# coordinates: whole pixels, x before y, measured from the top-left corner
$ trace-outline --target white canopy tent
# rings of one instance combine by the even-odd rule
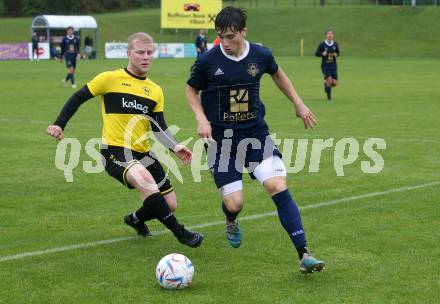
[[[34,31],[40,32],[46,32],[46,40],[51,43],[51,35],[52,37],[54,32],[59,34],[65,31],[67,27],[72,26],[81,39],[81,30],[83,29],[94,30],[94,44],[96,47],[98,40],[98,28],[97,23],[94,17],[90,16],[78,16],[56,15],[40,15],[35,17],[32,21],[31,28],[31,36]]]

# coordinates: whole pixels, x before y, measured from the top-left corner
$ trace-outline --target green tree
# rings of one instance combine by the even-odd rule
[[[25,2],[24,0],[3,0],[4,9],[6,17],[7,16],[11,16],[15,17],[16,16],[20,16],[23,14]]]

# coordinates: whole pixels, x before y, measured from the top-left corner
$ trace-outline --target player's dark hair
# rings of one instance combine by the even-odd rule
[[[230,6],[227,6],[220,11],[217,15],[215,19],[215,28],[217,32],[223,33],[230,29],[234,32],[239,32],[243,30],[246,26],[246,21],[247,17],[246,13],[243,9]]]
[[[334,33],[333,29],[327,29],[324,34],[326,35],[328,32],[333,32]]]
[[[69,29],[74,30],[73,26],[68,26],[66,29],[67,32]]]

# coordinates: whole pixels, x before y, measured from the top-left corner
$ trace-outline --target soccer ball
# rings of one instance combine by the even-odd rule
[[[181,254],[176,253],[172,253],[167,255],[160,260],[156,268],[156,278],[161,287],[168,289],[183,289],[188,287],[191,285],[194,272],[194,268],[192,262],[185,256]]]

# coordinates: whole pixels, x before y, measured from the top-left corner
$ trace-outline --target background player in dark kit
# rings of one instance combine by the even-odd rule
[[[66,36],[63,38],[61,46],[61,63],[63,58],[64,58],[67,70],[67,76],[62,80],[65,87],[66,87],[69,80],[71,81],[72,88],[76,88],[74,76],[76,70],[77,60],[80,56],[80,39],[74,35],[74,28],[70,26],[66,30]]]
[[[337,59],[340,53],[338,44],[334,40],[334,35],[333,30],[327,30],[325,33],[325,40],[319,44],[318,48],[315,52],[315,55],[322,58],[321,65],[321,69],[325,80],[324,85],[325,92],[329,101],[332,99],[331,92],[333,87],[337,85],[338,76],[337,69]]]

